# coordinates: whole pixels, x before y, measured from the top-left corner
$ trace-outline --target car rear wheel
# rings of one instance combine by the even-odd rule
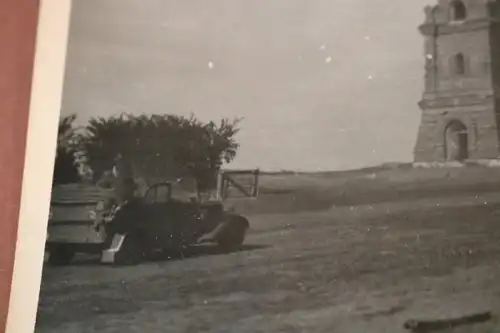
[[[54,266],[60,266],[69,265],[75,256],[76,252],[73,246],[64,244],[54,245],[51,250],[50,248],[49,254],[48,263]]]

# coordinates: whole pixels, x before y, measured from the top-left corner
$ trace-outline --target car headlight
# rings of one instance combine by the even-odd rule
[[[97,213],[96,212],[91,210],[91,211],[88,212],[88,215],[89,219],[94,220],[96,219],[97,215]]]

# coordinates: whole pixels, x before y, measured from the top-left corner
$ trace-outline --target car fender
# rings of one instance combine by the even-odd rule
[[[245,217],[241,215],[234,213],[227,213],[224,218],[214,231],[215,231],[215,240],[219,237],[225,232],[233,228],[240,228],[246,231],[250,226],[249,220]]]
[[[212,231],[202,235],[197,241],[198,244],[202,243],[211,242],[215,241],[216,242],[228,232],[230,233],[239,229],[245,233],[250,226],[249,220],[245,217],[238,214],[228,212],[224,214],[224,216],[220,222],[216,226]]]

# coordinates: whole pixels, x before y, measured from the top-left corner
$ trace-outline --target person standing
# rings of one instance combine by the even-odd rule
[[[107,219],[110,233],[115,234],[115,233],[126,234],[133,230],[141,220],[140,211],[141,213],[141,203],[139,198],[135,196],[135,193],[137,186],[135,182],[132,178],[125,178],[117,180],[114,188],[116,204]]]
[[[117,181],[114,188],[116,204],[105,219],[106,240],[105,243],[108,250],[104,251],[114,253],[114,263],[131,264],[139,262],[146,256],[145,238],[141,228],[142,216],[141,200],[135,196],[136,184],[132,178],[122,178]]]

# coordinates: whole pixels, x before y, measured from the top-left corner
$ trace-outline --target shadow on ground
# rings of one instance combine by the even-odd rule
[[[211,256],[228,254],[240,252],[244,252],[267,248],[269,246],[263,245],[247,244],[249,245],[242,245],[239,249],[233,250],[227,250],[215,245],[205,245],[193,246],[183,249],[182,252],[174,253],[160,253],[148,258],[144,264],[151,262],[159,262],[183,260],[188,259],[205,256]],[[76,258],[70,266],[90,266],[101,265],[99,255],[90,255]]]

